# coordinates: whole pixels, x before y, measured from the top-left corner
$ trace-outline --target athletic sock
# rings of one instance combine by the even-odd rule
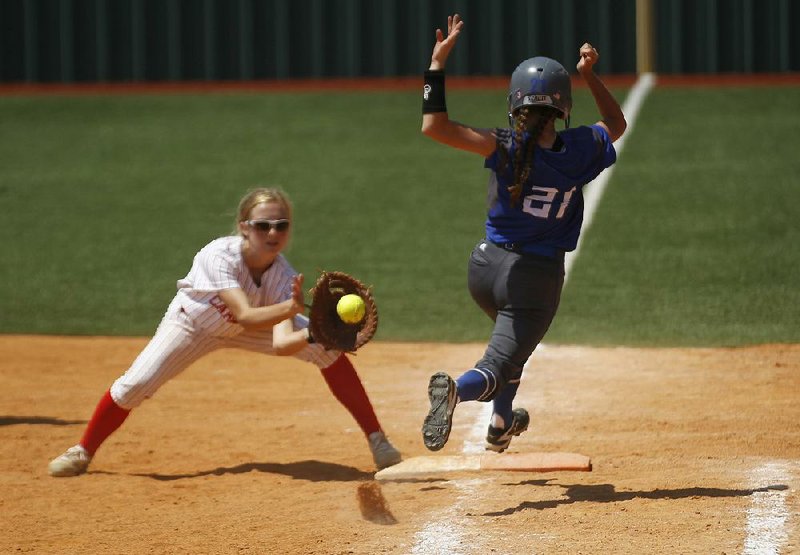
[[[513,410],[512,405],[518,389],[519,387],[519,381],[508,383],[493,401],[493,414],[499,415],[504,421],[504,428],[510,425],[513,418]]]
[[[477,400],[482,401],[490,399],[494,396],[497,386],[497,379],[492,373],[484,369],[473,368],[467,371],[454,381],[456,381],[458,396],[460,401],[468,401]]]
[[[92,456],[100,446],[114,431],[120,427],[127,417],[130,411],[120,407],[112,400],[109,389],[103,396],[97,405],[95,410],[87,426],[80,443]]]
[[[332,365],[320,370],[323,376],[335,398],[350,412],[366,436],[381,429],[380,425],[370,400],[356,371],[346,355],[342,354]]]

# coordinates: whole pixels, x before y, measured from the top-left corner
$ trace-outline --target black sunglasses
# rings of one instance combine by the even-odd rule
[[[245,223],[256,230],[262,232],[267,232],[272,229],[274,229],[278,232],[284,232],[288,230],[290,226],[290,220],[286,219],[271,220],[267,219],[258,219],[254,220],[246,220]]]

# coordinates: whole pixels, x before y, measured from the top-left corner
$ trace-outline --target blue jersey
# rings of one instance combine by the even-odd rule
[[[485,167],[492,170],[489,181],[489,206],[486,224],[486,238],[495,243],[513,243],[525,251],[527,246],[532,253],[546,249],[572,251],[576,247],[583,218],[583,187],[616,161],[616,152],[607,131],[601,126],[593,125],[568,129],[559,133],[558,150],[552,150],[535,147],[533,171],[524,185],[518,204],[512,208],[508,188],[514,181],[514,154],[516,147],[513,143],[511,129],[496,129],[498,148],[485,161]],[[509,152],[505,166],[501,160],[501,145]]]

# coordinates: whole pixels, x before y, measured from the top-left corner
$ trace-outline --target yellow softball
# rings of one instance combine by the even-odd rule
[[[348,294],[341,297],[337,304],[337,313],[342,321],[349,324],[356,324],[360,322],[364,319],[366,308],[365,303],[361,297],[355,294]]]

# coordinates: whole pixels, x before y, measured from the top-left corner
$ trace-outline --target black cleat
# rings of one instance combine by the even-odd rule
[[[428,388],[428,394],[431,407],[429,412],[424,421],[422,428],[423,440],[425,445],[429,450],[434,451],[442,449],[448,440],[452,425],[452,417],[457,401],[456,383],[447,373],[439,372],[431,376]]]
[[[489,426],[486,438],[486,450],[494,451],[499,453],[505,451],[508,447],[512,438],[519,435],[527,429],[530,422],[530,418],[528,413],[524,408],[513,409],[513,416],[511,424],[505,429]]]

